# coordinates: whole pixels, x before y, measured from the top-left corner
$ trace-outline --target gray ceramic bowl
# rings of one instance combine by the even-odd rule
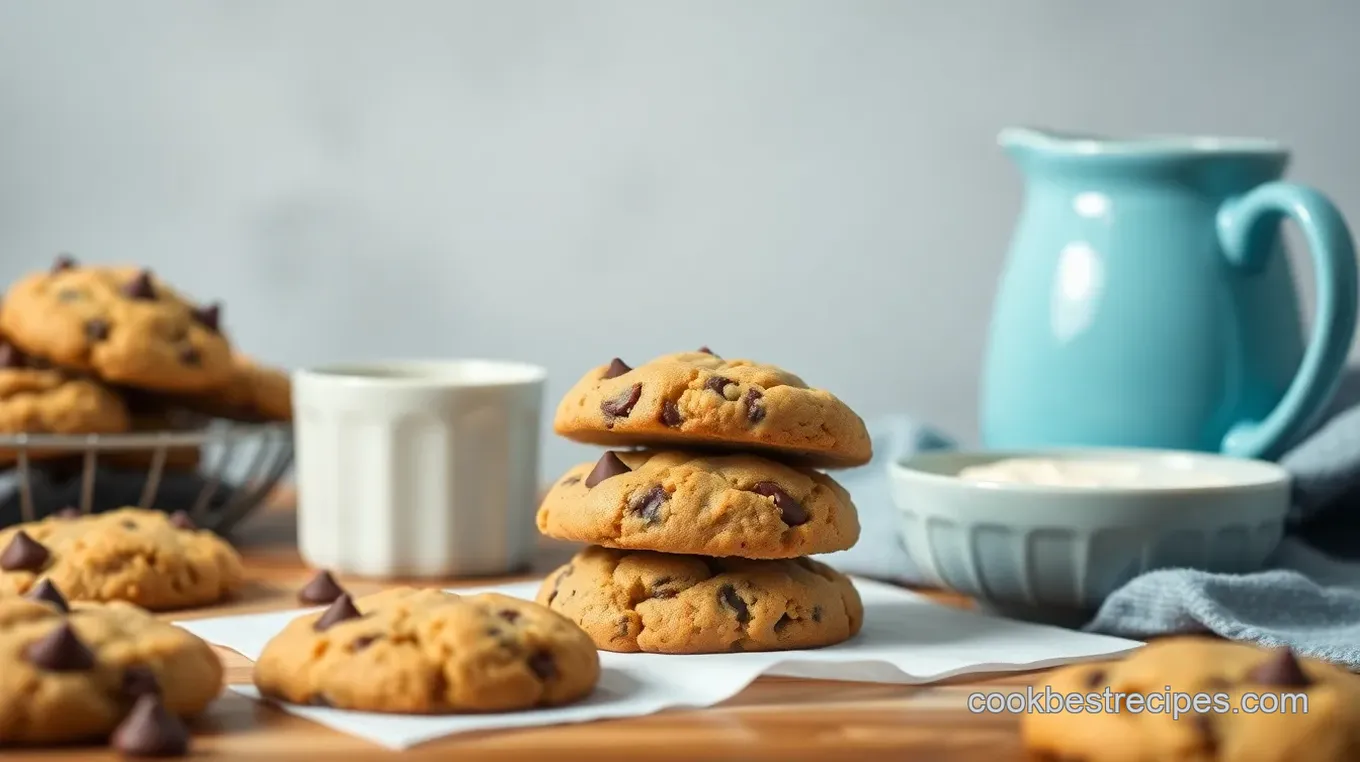
[[[889,466],[903,545],[923,574],[938,585],[974,597],[986,608],[1020,618],[1066,623],[1087,619],[1107,595],[1141,572],[1157,568],[1186,567],[1219,572],[1256,571],[1279,542],[1290,501],[1291,481],[1286,471],[1271,463],[1194,453],[1147,450],[1089,449],[1034,452],[933,452],[920,454]],[[1045,486],[1029,483],[981,482],[958,477],[961,470],[1016,457],[1105,463],[1151,475],[1146,483],[1117,487]]]

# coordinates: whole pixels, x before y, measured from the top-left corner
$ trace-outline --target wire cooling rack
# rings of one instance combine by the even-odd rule
[[[0,495],[0,528],[21,521],[34,521],[72,506],[85,514],[125,506],[187,512],[196,525],[224,535],[260,506],[290,470],[294,460],[292,426],[286,423],[250,424],[216,421],[202,428],[186,431],[141,432],[112,435],[0,435],[0,486],[9,496]],[[188,453],[191,465],[176,464]]]

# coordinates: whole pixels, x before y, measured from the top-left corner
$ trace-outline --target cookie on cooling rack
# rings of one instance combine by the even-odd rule
[[[221,418],[245,422],[284,422],[292,420],[291,380],[286,372],[260,364],[238,353],[232,356],[230,377],[226,384],[210,392],[183,398],[182,403],[190,409]]]
[[[229,382],[231,374],[230,344],[220,328],[220,306],[203,306],[193,303],[146,269],[127,266],[81,265],[66,257],[58,259],[48,271],[30,274],[11,286],[0,305],[0,331],[23,350],[63,368],[92,374],[109,383],[167,392],[198,393],[214,390]]]
[[[27,593],[46,579],[55,585],[69,600],[126,601],[151,610],[172,610],[214,603],[227,597],[242,585],[243,573],[240,557],[231,546],[211,532],[195,528],[182,514],[168,515],[158,511],[126,508],[101,514],[71,517],[60,515],[0,530],[0,596]]]
[[[158,432],[185,432],[204,429],[210,421],[208,417],[186,409],[163,396],[132,390],[121,390],[121,395],[127,403],[130,415],[130,432],[143,434]],[[152,445],[131,450],[111,450],[99,454],[99,463],[118,469],[145,471],[153,465],[158,447]],[[167,447],[163,463],[164,470],[174,472],[193,472],[201,463],[201,447],[195,446]]]
[[[120,397],[99,384],[39,365],[12,344],[0,340],[0,436],[20,434],[61,434],[118,433],[127,431],[131,424],[128,410]],[[0,447],[0,464],[14,463],[18,455],[17,449]],[[53,457],[62,453],[33,450],[27,453],[32,458]]]

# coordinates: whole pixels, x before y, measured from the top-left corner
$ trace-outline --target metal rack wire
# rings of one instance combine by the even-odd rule
[[[197,525],[224,535],[262,504],[294,464],[292,425],[285,423],[245,424],[216,420],[205,428],[186,431],[141,432],[112,435],[0,435],[0,463],[13,464],[12,478],[17,495],[19,521],[34,521],[61,507],[44,507],[40,488],[47,482],[46,473],[52,463],[77,464],[63,481],[68,485],[78,483],[78,498],[69,502],[83,514],[95,511],[104,479],[118,480],[125,491],[130,476],[140,482],[140,498],[134,504],[145,509],[156,506],[161,489],[169,479],[182,487],[186,477],[192,481],[184,499],[175,498],[174,510],[184,510]],[[171,452],[197,448],[201,454],[196,469],[186,472],[168,470],[166,462]],[[112,470],[100,463],[100,455],[119,452],[125,461]],[[127,454],[148,460],[148,466],[130,469],[125,463]]]

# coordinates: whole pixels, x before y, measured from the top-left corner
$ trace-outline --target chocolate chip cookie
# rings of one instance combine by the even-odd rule
[[[1335,666],[1296,657],[1287,650],[1272,651],[1247,645],[1196,637],[1183,637],[1154,642],[1117,663],[1072,666],[1057,671],[1036,690],[1048,689],[1082,709],[1074,712],[1054,698],[1053,711],[1032,711],[1021,718],[1024,743],[1040,760],[1181,760],[1340,761],[1360,758],[1360,678]],[[1168,691],[1184,704],[1177,713],[1165,703]]]
[[[0,341],[0,434],[64,434],[117,433],[125,431],[130,427],[129,413],[120,397],[98,384],[48,368],[35,367],[32,361],[11,344]],[[0,464],[12,462],[17,458],[17,450],[0,448]],[[42,457],[54,454],[35,449],[29,452],[30,457]]]
[[[571,440],[602,445],[693,448],[702,446],[732,450],[760,451],[815,467],[848,467],[866,464],[872,458],[872,442],[861,417],[829,392],[809,387],[802,379],[777,367],[744,360],[726,360],[705,350],[661,356],[633,369],[619,358],[591,370],[570,390],[558,406],[554,420],[555,432]]]
[[[254,681],[263,695],[290,702],[376,712],[427,714],[508,711],[570,703],[591,693],[600,673],[598,653],[586,635],[560,615],[529,602],[496,594],[461,596],[430,589],[399,588],[354,600],[343,594],[323,612],[298,617],[268,643],[255,666]]]
[[[147,270],[122,266],[81,266],[63,258],[48,272],[31,274],[12,285],[0,306],[0,331],[23,350],[63,368],[92,373],[111,383],[161,391],[196,392],[218,388],[231,378],[230,346],[220,329],[220,306],[196,306]]]
[[[825,565],[806,558],[787,560],[752,560],[679,555],[589,547],[546,578],[536,600],[578,623],[602,650],[678,654],[788,650],[826,646],[846,641],[859,632],[864,614],[859,595],[848,578]]]
[[[214,391],[189,397],[184,400],[187,407],[218,417],[247,422],[292,421],[291,384],[289,376],[283,371],[259,364],[244,356],[237,354],[232,357],[231,377],[225,385]]]
[[[94,515],[67,517],[60,515],[0,530],[0,596],[24,594],[46,579],[72,600],[104,601],[123,600],[153,610],[171,610],[218,602],[241,585],[243,573],[239,555],[224,541],[209,531],[195,529],[183,514],[169,515],[156,511],[126,508]]]
[[[65,603],[55,591],[40,600],[0,598],[0,744],[50,744],[107,738],[144,698],[178,716],[187,717],[201,713],[221,691],[224,668],[209,645],[181,628],[160,621],[144,611],[128,604]]]
[[[736,556],[755,559],[793,558],[848,549],[856,543],[860,533],[856,510],[847,492],[830,478],[818,472],[786,466],[764,458],[747,455],[720,455],[681,451],[606,452],[597,463],[575,466],[552,487],[537,513],[539,532],[551,537],[616,548],[714,556]]]

